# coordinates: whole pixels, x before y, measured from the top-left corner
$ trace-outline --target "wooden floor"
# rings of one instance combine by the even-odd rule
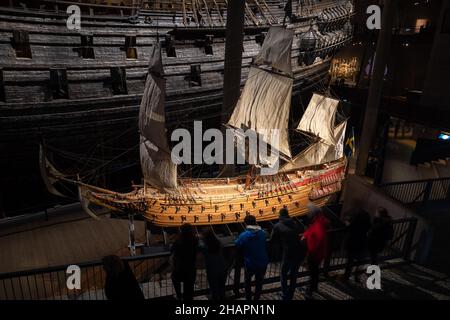
[[[25,224],[17,223],[13,225],[0,226],[0,273],[18,271],[51,266],[63,265],[98,260],[107,254],[129,255],[128,245],[129,241],[128,234],[128,221],[115,219],[104,216],[97,222],[86,215],[79,206],[73,208],[64,210],[60,213],[51,214],[48,221],[41,219]],[[136,232],[137,242],[144,241],[144,222],[136,221]]]

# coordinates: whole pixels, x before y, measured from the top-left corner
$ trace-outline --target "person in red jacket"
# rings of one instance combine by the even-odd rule
[[[320,265],[327,256],[328,254],[328,230],[330,223],[328,219],[325,216],[321,209],[312,204],[308,205],[310,211],[308,215],[310,220],[310,227],[303,233],[302,240],[306,241],[307,253],[307,262],[310,275],[310,282],[309,287],[306,293],[306,297],[310,298],[313,292],[318,290],[318,286],[320,269]]]

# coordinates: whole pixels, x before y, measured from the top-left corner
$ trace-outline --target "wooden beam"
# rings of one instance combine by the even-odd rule
[[[242,62],[244,23],[244,15],[245,1],[239,0],[228,0],[227,19],[226,37],[225,50],[224,77],[223,121],[223,123],[226,123],[240,95],[240,87]]]
[[[213,27],[213,25],[214,27],[213,22],[211,18],[207,4],[205,0],[203,0],[204,6],[205,6],[206,14],[208,18],[210,26]]]
[[[384,82],[383,79],[386,65],[389,58],[389,54],[391,45],[392,31],[393,22],[395,9],[398,3],[398,0],[385,0],[384,5],[382,21],[382,27],[378,37],[373,77],[370,85],[365,113],[363,129],[357,160],[356,173],[358,175],[365,175],[369,153],[376,135],[377,130],[378,110],[382,95],[382,91]]]
[[[216,1],[217,0],[213,0],[215,6],[219,17],[219,19],[221,22],[222,26],[225,26],[225,23],[220,11],[220,9]]]
[[[264,10],[257,0],[254,0],[255,3],[258,7],[260,11],[263,16],[267,21],[269,25],[272,25],[272,21],[268,18],[264,12]]]
[[[183,23],[186,27],[187,24],[186,15],[186,7],[185,0],[182,0],[182,4],[183,18]]]
[[[255,25],[258,26],[261,24],[259,20],[257,18],[253,13],[251,9],[248,5],[249,4],[245,3],[247,14],[248,12],[248,15]]]
[[[198,0],[191,0],[192,10],[195,22],[196,22],[197,26],[201,26],[200,25],[197,15],[197,11],[196,7],[197,7],[196,1]]]

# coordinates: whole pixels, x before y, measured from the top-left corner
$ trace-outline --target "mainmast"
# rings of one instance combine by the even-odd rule
[[[291,50],[293,39],[293,30],[277,27],[273,27],[269,30],[261,50],[250,69],[247,80],[241,95],[228,122],[228,126],[235,129],[252,130],[268,145],[280,152],[280,156],[290,159],[291,155],[288,134],[288,120],[291,102],[293,80],[292,76],[291,55]],[[276,138],[278,134],[278,146],[271,144]]]
[[[243,43],[244,35],[245,1],[239,0],[228,0],[227,11],[226,36],[225,47],[224,78],[222,114],[222,123],[226,123],[235,105],[239,98],[240,92],[242,61]]]

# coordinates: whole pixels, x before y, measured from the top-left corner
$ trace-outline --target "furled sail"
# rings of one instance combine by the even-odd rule
[[[39,154],[39,158],[40,172],[47,189],[51,194],[62,197],[67,197],[61,193],[55,188],[54,184],[59,181],[57,179],[65,176],[62,173],[54,167],[52,163],[47,159],[44,147],[40,144]]]
[[[258,66],[265,65],[281,71],[292,76],[291,54],[291,50],[293,39],[293,30],[280,27],[271,27],[268,32],[261,49],[260,53],[255,57],[254,64]]]
[[[336,144],[334,128],[335,117],[338,105],[339,105],[339,100],[326,97],[318,94],[314,94],[297,128],[297,130],[303,131],[314,135],[324,140],[326,144],[332,145]]]
[[[165,107],[165,82],[160,47],[156,44],[152,49],[149,66],[149,72],[146,80],[145,87],[140,107],[139,119],[140,141],[140,157],[143,176],[146,182],[156,187],[172,189],[177,187],[177,167],[171,160],[170,150],[166,135],[164,105]]]
[[[293,79],[288,76],[280,74],[260,68],[251,66],[246,83],[228,123],[232,128],[252,130],[259,134],[260,138],[266,143],[277,149],[281,155],[291,159],[291,154],[288,136],[288,120],[291,102]],[[262,51],[255,61],[255,64],[267,64],[286,73],[292,73],[290,62],[290,56],[293,34],[292,30],[278,28],[271,28],[263,45]],[[278,146],[274,145],[272,141],[278,141]]]
[[[321,164],[337,160],[343,157],[344,142],[346,129],[347,121],[345,121],[340,124],[334,129],[334,139],[338,142],[335,144],[327,144],[323,139],[311,145],[292,160],[293,161],[288,163],[280,170],[283,172],[305,167]]]
[[[347,121],[345,121],[338,125],[335,129],[335,134],[336,144],[334,150],[334,159],[336,160],[342,158],[344,155],[344,144],[345,136],[347,125]]]

